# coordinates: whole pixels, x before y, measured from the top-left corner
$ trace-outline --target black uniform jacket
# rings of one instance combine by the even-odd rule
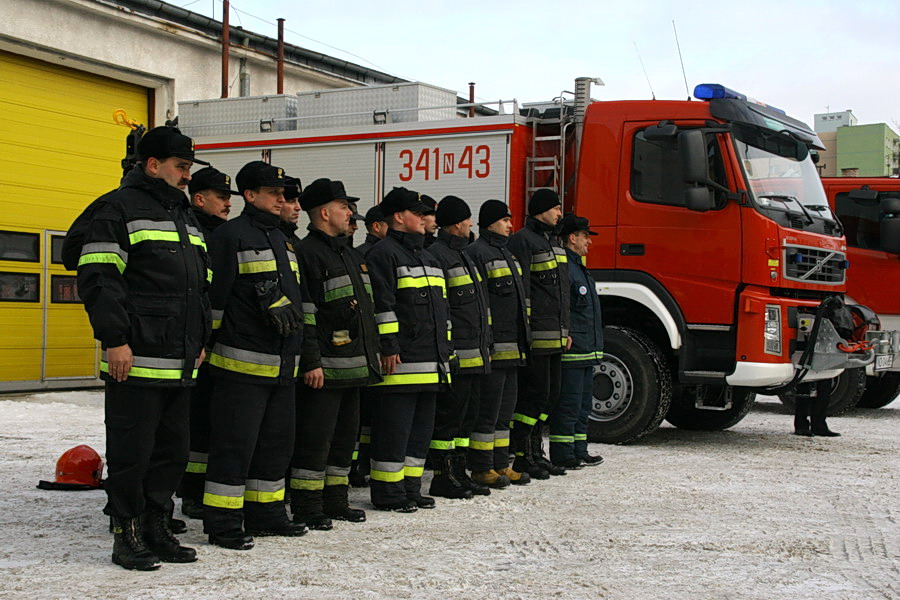
[[[304,321],[304,340],[300,363],[301,373],[322,367],[324,374],[325,388],[341,388],[362,386],[381,381],[377,329],[375,324],[373,292],[367,266],[362,256],[350,246],[351,238],[346,236],[332,237],[310,225],[308,235],[298,244],[297,251],[300,266]]]
[[[279,294],[301,310],[301,295],[299,283],[299,267],[293,246],[279,228],[280,216],[259,210],[248,202],[240,216],[217,228],[211,237],[211,253],[214,276],[210,292],[214,328],[209,361],[215,376],[263,385],[285,385],[294,382],[298,369],[302,330],[284,337],[280,335],[269,320],[267,312],[257,293],[258,286],[268,282],[277,282]]]
[[[376,317],[382,356],[399,354],[401,362],[393,374],[384,376],[384,381],[378,386],[395,386],[407,391],[438,391],[450,380],[449,373],[450,342],[449,337],[449,314],[446,297],[446,285],[440,264],[423,250],[423,235],[398,231],[392,229],[385,238],[375,245],[366,258],[372,280],[375,300]]]
[[[527,302],[520,264],[507,247],[509,238],[482,228],[479,238],[465,249],[465,253],[471,257],[486,284],[492,325],[493,352],[491,356],[491,365],[492,369],[524,365],[526,356],[530,343],[530,329],[528,323]]]
[[[375,244],[381,241],[381,239],[371,233],[367,233],[366,237],[364,242],[355,248],[363,257],[366,257],[369,251],[373,248]]]
[[[595,282],[582,262],[581,257],[567,248],[568,270],[570,277],[570,314],[572,345],[562,356],[562,367],[585,367],[599,364],[603,356],[603,331],[600,300],[597,294]]]
[[[213,231],[221,225],[227,222],[226,220],[214,215],[208,214],[196,207],[192,205],[192,211],[199,225],[199,227],[208,245]]]
[[[566,251],[558,244],[553,228],[529,216],[524,227],[510,237],[509,248],[522,264],[526,293],[530,301],[531,354],[561,354],[565,348],[569,331],[569,287]]]
[[[492,341],[490,326],[490,311],[487,300],[484,279],[469,256],[463,251],[469,244],[469,239],[451,235],[442,229],[438,231],[437,241],[425,251],[438,261],[444,271],[450,314],[452,343],[456,359],[451,361],[451,367],[461,374],[485,374],[490,372],[490,360]]]
[[[78,288],[96,337],[102,344],[101,378],[109,380],[105,348],[129,344],[135,359],[125,384],[163,386],[192,386],[196,374],[195,363],[210,333],[210,314],[207,290],[211,274],[204,238],[190,209],[184,192],[160,179],[147,176],[141,167],[128,172],[117,191],[107,195],[107,201],[93,217],[87,230],[78,265]]]

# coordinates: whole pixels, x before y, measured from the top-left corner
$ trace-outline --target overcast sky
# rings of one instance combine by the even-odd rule
[[[756,0],[748,3],[729,0],[522,0],[502,3],[473,0],[393,0],[385,3],[362,0],[232,0],[231,24],[276,38],[275,18],[284,17],[287,42],[402,77],[444,87],[466,95],[469,81],[475,81],[479,100],[517,99],[521,102],[548,100],[565,90],[571,90],[576,76],[600,77],[606,85],[592,90],[597,100],[649,99],[653,90],[657,99],[684,99],[687,95],[673,29],[675,21],[689,90],[699,83],[716,82],[778,107],[811,125],[814,113],[852,109],[860,124],[885,122],[900,132],[900,0]],[[167,0],[175,5],[222,20],[222,0]]]

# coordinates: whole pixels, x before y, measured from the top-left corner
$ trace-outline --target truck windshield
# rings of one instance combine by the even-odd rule
[[[839,225],[829,207],[818,173],[810,156],[798,159],[795,145],[790,143],[788,138],[782,143],[772,143],[771,138],[776,135],[786,135],[754,126],[742,125],[734,127],[735,142],[751,195],[757,209],[768,217],[788,227],[840,235]]]

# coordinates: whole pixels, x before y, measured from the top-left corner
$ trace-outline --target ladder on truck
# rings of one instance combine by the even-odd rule
[[[570,112],[572,108],[559,97],[552,107],[545,108],[542,112],[534,108],[528,108],[528,121],[533,131],[530,155],[527,159],[526,180],[526,193],[529,198],[537,189],[548,188],[553,190],[563,199],[565,192],[564,170],[567,132],[573,121]]]

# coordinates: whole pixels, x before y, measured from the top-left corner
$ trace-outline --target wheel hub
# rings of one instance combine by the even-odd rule
[[[621,416],[627,409],[633,398],[634,387],[633,380],[630,372],[621,360],[606,352],[602,362],[594,367],[592,411],[589,418],[595,421],[606,422],[614,420]]]

